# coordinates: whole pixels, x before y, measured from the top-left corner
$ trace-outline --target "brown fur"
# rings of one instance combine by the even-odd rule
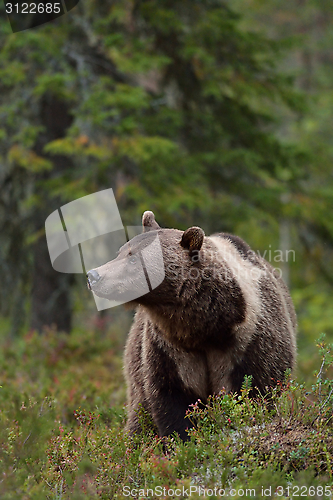
[[[118,258],[96,269],[102,279],[91,287],[97,295],[115,299],[119,287],[133,286],[133,280],[126,277],[128,273],[119,270],[122,260],[137,253],[152,240],[144,239],[158,236],[162,250],[165,269],[165,278],[159,286],[133,301],[138,309],[127,341],[125,353],[125,375],[127,384],[128,414],[127,429],[132,432],[140,431],[137,409],[141,406],[149,412],[161,436],[177,431],[183,440],[187,439],[186,429],[189,424],[185,417],[186,409],[200,398],[205,403],[209,395],[219,394],[222,389],[233,392],[240,390],[245,375],[252,375],[252,386],[263,393],[271,386],[284,379],[285,371],[294,367],[296,354],[296,316],[287,287],[281,279],[275,276],[271,265],[252,251],[249,246],[238,237],[226,234],[205,237],[202,229],[196,227],[190,228],[185,232],[173,229],[161,229],[156,222],[152,212],[145,212],[143,218],[144,236],[136,237],[121,249]]]

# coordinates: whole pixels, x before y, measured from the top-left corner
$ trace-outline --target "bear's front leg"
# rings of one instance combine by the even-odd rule
[[[149,348],[146,352],[146,357],[145,361],[147,364],[145,387],[146,399],[155,425],[157,426],[160,437],[169,435],[176,431],[184,442],[189,439],[186,429],[192,427],[190,420],[185,417],[189,406],[197,401],[200,396],[190,389],[184,386],[184,384],[178,373],[177,365],[166,345],[150,338]]]
[[[189,419],[185,417],[190,404],[194,404],[197,399],[193,394],[189,394],[176,388],[175,386],[167,386],[163,384],[165,386],[159,388],[156,392],[156,397],[151,406],[151,411],[154,423],[157,425],[159,437],[168,436],[175,432],[177,432],[182,440],[185,441],[189,440],[187,429],[193,427]]]
[[[141,408],[149,412],[149,410],[145,395],[145,386],[146,374],[144,364],[142,359],[143,335],[143,330],[142,326],[139,322],[135,322],[130,332],[125,351],[124,366],[125,376],[127,384],[127,422],[126,429],[130,434],[139,433],[143,431],[139,416]]]

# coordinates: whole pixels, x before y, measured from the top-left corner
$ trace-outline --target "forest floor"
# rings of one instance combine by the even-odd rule
[[[288,379],[284,388],[280,384],[271,396],[254,401],[249,398],[250,381],[245,381],[241,395],[222,394],[210,400],[206,408],[193,405],[187,417],[197,425],[190,431],[191,440],[184,445],[175,435],[162,442],[149,427],[149,416],[142,414],[141,419],[146,431],[142,437],[130,438],[124,431],[126,418],[125,403],[125,385],[122,372],[122,343],[112,328],[106,333],[97,328],[73,330],[70,336],[50,330],[41,335],[31,332],[20,338],[2,340],[0,355],[1,374],[0,401],[0,491],[2,500],[149,498],[220,498],[224,497],[287,498],[302,496],[329,498],[333,489],[332,355],[324,340],[319,343],[322,364],[309,387]]]

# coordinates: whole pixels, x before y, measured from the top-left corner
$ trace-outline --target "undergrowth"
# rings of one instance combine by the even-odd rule
[[[240,395],[221,394],[211,398],[206,406],[197,403],[188,410],[189,425],[196,424],[189,432],[190,442],[183,444],[176,435],[161,441],[148,425],[144,435],[131,437],[124,433],[125,416],[125,390],[121,367],[121,347],[97,332],[78,331],[69,336],[50,331],[42,335],[30,334],[21,339],[3,342],[1,351],[0,426],[0,491],[2,500],[50,499],[173,498],[216,498],[227,497],[288,498],[294,496],[307,496],[327,499],[333,487],[333,435],[332,404],[333,400],[332,349],[322,337],[318,343],[321,360],[312,387],[305,387],[289,377],[265,397],[250,399],[251,379],[245,380]],[[141,418],[146,422],[148,418],[144,413]]]

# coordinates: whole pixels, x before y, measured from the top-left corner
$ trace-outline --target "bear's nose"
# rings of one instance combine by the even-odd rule
[[[92,285],[93,285],[99,281],[101,277],[100,276],[96,270],[89,270],[87,274],[87,278],[91,286]]]

